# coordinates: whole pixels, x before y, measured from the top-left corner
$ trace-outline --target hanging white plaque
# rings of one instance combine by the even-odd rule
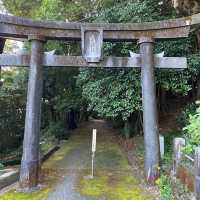
[[[81,28],[82,42],[82,54],[85,60],[89,63],[95,63],[100,62],[100,61],[102,57],[103,39],[103,30],[101,29],[96,29],[84,27]]]

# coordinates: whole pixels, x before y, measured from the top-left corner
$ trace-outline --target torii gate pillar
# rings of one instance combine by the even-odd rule
[[[30,191],[37,189],[38,185],[39,167],[39,143],[41,115],[41,109],[42,89],[43,75],[42,77],[43,72],[42,68],[43,60],[43,48],[44,38],[40,36],[29,36],[29,41],[31,41],[31,52],[30,67],[28,87],[27,101],[26,112],[25,127],[23,147],[23,153],[21,165],[20,178],[20,189],[23,191]]]
[[[156,97],[155,80],[154,61],[153,44],[154,40],[151,38],[142,38],[139,40],[140,48],[142,73],[141,77],[142,83],[142,90],[143,112],[143,127],[144,135],[145,157],[145,172],[146,178],[148,183],[154,183],[157,178],[158,178],[159,174],[159,167],[160,153],[159,144],[158,123],[157,108]]]

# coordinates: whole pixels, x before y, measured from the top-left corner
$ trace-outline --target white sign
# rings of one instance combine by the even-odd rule
[[[92,142],[92,151],[93,153],[96,152],[96,138],[97,130],[95,129],[93,129],[93,133]]]
[[[160,135],[159,137],[160,143],[160,155],[162,159],[164,156],[164,136]]]

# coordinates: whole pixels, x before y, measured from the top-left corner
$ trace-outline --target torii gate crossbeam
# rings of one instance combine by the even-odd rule
[[[52,22],[44,22],[40,21],[36,22],[28,19],[4,15],[0,15],[0,37],[7,38],[19,38],[28,39],[31,43],[31,55],[10,55],[0,54],[0,66],[30,66],[27,101],[25,128],[23,148],[23,154],[20,175],[20,186],[23,191],[29,191],[35,189],[38,185],[39,161],[39,139],[41,115],[42,83],[42,66],[63,67],[71,66],[76,67],[141,67],[142,74],[141,78],[142,82],[143,110],[143,122],[145,150],[145,172],[147,181],[150,183],[154,182],[159,175],[159,160],[160,160],[158,132],[158,121],[156,100],[154,68],[187,68],[186,58],[160,58],[154,57],[153,50],[153,43],[158,39],[170,39],[188,37],[191,25],[200,24],[200,14],[189,17],[157,22],[150,22],[138,24],[100,24],[78,23]],[[103,58],[102,49],[103,41],[138,41],[140,45],[140,57],[132,58],[108,57]],[[45,55],[43,50],[44,42],[48,40],[78,40],[82,41],[82,56],[77,57],[65,56]]]

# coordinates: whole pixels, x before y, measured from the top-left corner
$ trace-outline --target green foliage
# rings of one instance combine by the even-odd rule
[[[193,104],[188,104],[181,113],[180,116],[178,116],[177,120],[181,127],[183,127],[189,124],[189,119],[190,115],[191,115],[195,114],[196,108],[197,107],[196,104],[192,103]]]
[[[161,14],[162,8],[163,10],[162,5],[159,5],[159,1],[157,0],[146,1],[142,0],[128,0],[124,1],[119,1],[115,3],[112,7],[106,8],[105,8],[95,21],[102,22],[112,22],[116,23],[123,22],[136,22],[153,21],[162,19],[166,18],[166,16],[162,15]],[[167,17],[171,17],[172,16],[168,16]]]
[[[65,7],[63,5],[63,1],[61,0],[42,0],[41,3],[41,4],[36,15],[36,18],[42,19],[53,20],[62,20],[60,19],[64,20],[65,15],[63,15],[64,10],[65,12]]]
[[[185,152],[189,154],[193,153],[195,147],[198,147],[200,144],[200,105],[198,101],[198,106],[195,113],[190,115],[189,116],[189,124],[183,128],[183,131],[185,131],[185,135],[187,144],[184,150]]]
[[[126,70],[128,71],[122,70],[116,71],[108,70],[92,69],[90,70],[84,69],[80,71],[79,78],[79,83],[83,88],[83,96],[90,100],[90,107],[92,107],[94,111],[97,111],[100,115],[108,118],[112,118],[120,116],[124,119],[127,119],[130,115],[132,113],[136,110],[140,110],[140,100],[141,102],[140,93],[140,84],[137,80],[139,77],[139,73],[134,70]]]
[[[159,188],[160,192],[160,200],[173,200],[176,198],[174,198],[172,186],[171,181],[169,177],[170,176],[162,175],[161,176],[156,182]]]
[[[63,124],[61,123],[63,122],[51,122],[49,126],[50,127],[48,127],[43,131],[48,135],[54,136],[56,138],[60,140],[62,139],[66,139],[66,129],[65,129]]]
[[[0,138],[1,136],[0,146],[1,152],[3,151],[7,151],[7,149],[11,148],[17,148],[20,144],[21,139],[22,141],[23,135],[24,126],[25,112],[25,89],[26,75],[26,71],[20,71],[22,72],[16,71],[3,71],[2,76],[3,81],[3,85],[0,89],[0,111],[1,109],[0,116]]]
[[[176,182],[172,182],[174,181],[170,179],[170,176],[162,174],[160,178],[160,179],[156,180],[158,181],[156,182],[159,188],[160,192],[160,197],[157,199],[162,200],[173,200],[177,199],[184,200],[190,200],[191,198],[188,188],[184,185],[183,185],[179,179],[176,180]]]
[[[173,144],[172,145],[173,141],[174,138],[179,136],[181,134],[179,132],[175,130],[170,130],[172,131],[169,131],[163,134],[164,135],[165,143],[165,152],[167,152],[171,153]]]
[[[40,145],[40,151],[42,155],[43,153],[43,155],[47,153],[47,151],[48,153],[51,148],[57,145],[58,145],[58,139],[54,137],[56,136],[52,135],[54,136],[47,134],[49,135],[45,134],[44,134],[41,140]]]
[[[3,170],[4,169],[4,165],[0,163],[0,170]]]
[[[103,8],[112,6],[112,4],[116,2],[113,0],[94,0],[96,1],[88,0],[37,0],[33,1],[19,0],[2,0],[2,2],[5,8],[11,13],[17,16],[30,17],[36,19],[58,20],[63,20],[74,21],[87,18],[86,19],[90,18],[94,15],[95,15]]]
[[[173,165],[172,161],[173,162],[172,158],[173,150],[173,142],[174,138],[181,137],[182,137],[182,132],[177,130],[171,130],[167,132],[165,132],[163,133],[164,139],[164,156],[162,160],[162,171],[166,173],[168,173],[171,169],[172,163]]]
[[[44,95],[43,108],[44,113],[43,118],[43,128],[44,128],[50,124],[48,123],[52,121],[56,122],[59,121],[63,124],[66,124],[65,127],[67,127],[67,123],[68,123],[66,115],[73,110],[76,114],[77,113],[81,110],[84,103],[84,101],[81,95],[81,89],[77,86],[76,85],[76,77],[78,73],[78,69],[68,69],[62,68],[64,69],[54,70],[46,70],[45,73],[45,78],[44,83],[45,87],[43,97]]]
[[[130,138],[131,132],[131,126],[129,122],[127,121],[126,121],[124,126],[123,133],[123,134],[126,138]]]
[[[176,197],[178,197],[178,199],[183,200],[191,200],[191,194],[189,190],[186,185],[185,185],[180,181],[182,180],[176,179],[176,182],[172,184],[174,185],[173,190],[173,191]]]
[[[101,116],[108,118],[121,118],[126,121],[130,116],[133,113],[141,110],[141,93],[140,70],[134,70],[120,69],[122,70],[111,69],[107,70],[103,69],[83,69],[79,75],[79,82],[83,89],[83,95],[89,102],[89,106],[95,110]],[[196,49],[196,43],[195,39],[192,35],[189,39],[181,39],[174,41],[162,41],[157,43],[155,47],[155,52],[165,51],[165,56],[183,56],[188,55],[189,59],[189,69],[184,71],[166,70],[160,70],[156,71],[156,75],[157,87],[176,94],[187,95],[192,88],[192,81],[195,81],[200,71],[200,61],[198,53],[193,55],[189,55]],[[146,1],[138,0],[136,1],[128,0],[126,1],[119,1],[111,7],[104,9],[101,14],[94,19],[95,22],[136,22],[160,20],[175,17],[174,12],[169,12],[165,15],[163,15],[163,9],[169,9],[170,5],[166,8],[159,4],[159,1]],[[123,43],[105,43],[104,48],[104,55],[129,56],[129,49],[137,53],[139,46],[129,42],[125,42]]]
[[[55,107],[56,111],[61,112],[69,112],[73,109],[74,110],[79,110],[82,102],[82,98],[81,100],[80,95],[81,93],[79,88],[66,88],[66,89],[63,93],[55,97],[53,101],[55,102]]]
[[[6,9],[11,13],[17,16],[23,16],[30,17],[34,16],[37,11],[38,8],[42,0],[26,1],[28,0],[2,0],[2,2]]]

